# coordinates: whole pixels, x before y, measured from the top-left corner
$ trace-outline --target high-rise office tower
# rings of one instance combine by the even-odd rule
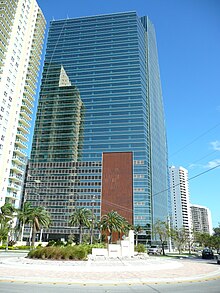
[[[170,186],[171,198],[172,214],[172,218],[171,222],[173,227],[178,229],[183,228],[189,233],[190,233],[192,227],[191,222],[190,205],[188,179],[188,172],[185,168],[181,167],[170,166]]]
[[[193,204],[193,205],[190,206],[192,222],[193,228],[195,232],[208,233],[211,235],[212,233],[212,224],[211,213],[209,209],[207,207]]]
[[[168,211],[168,177],[166,136],[160,78],[155,33],[153,25],[147,17],[139,18],[136,12],[127,12],[106,15],[51,21],[47,44],[40,98],[49,94],[45,85],[52,82],[54,76],[50,74],[57,65],[62,65],[72,84],[78,88],[84,107],[83,143],[79,162],[101,162],[103,153],[119,152],[133,152],[133,202],[134,224],[144,226],[150,230],[152,222],[157,219],[166,219]],[[43,144],[37,120],[33,142],[33,146],[31,158],[31,163],[47,162],[47,158],[38,155],[39,144]],[[87,199],[91,198],[93,191],[89,190]],[[60,141],[60,146],[65,142]],[[39,112],[44,111],[40,107]],[[86,194],[84,189],[84,198]]]
[[[12,0],[10,1],[4,0],[0,2],[0,9],[1,13],[0,18],[0,166],[1,170],[0,175],[0,207],[6,202],[10,202],[16,206],[19,204],[21,188],[26,161],[26,153],[30,124],[32,117],[34,98],[39,67],[45,28],[45,20],[36,0]]]

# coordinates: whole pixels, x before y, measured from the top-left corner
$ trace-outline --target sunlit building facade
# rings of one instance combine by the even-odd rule
[[[151,231],[152,223],[157,219],[166,220],[168,212],[168,177],[166,136],[160,78],[155,33],[153,25],[147,17],[139,18],[136,12],[127,12],[106,15],[51,21],[49,30],[40,97],[39,107],[41,107],[41,99],[48,94],[46,85],[51,82],[52,74],[48,74],[58,65],[63,66],[71,83],[77,87],[84,106],[82,147],[77,161],[82,163],[95,164],[101,163],[103,153],[120,152],[131,152],[133,159],[133,213],[134,225],[140,225]],[[46,157],[40,157],[38,150],[40,137],[37,136],[39,126],[37,118],[31,158],[31,163],[42,163],[47,161]],[[93,192],[91,191],[85,200],[90,201]],[[39,108],[37,117],[40,115],[41,108]]]
[[[190,207],[190,197],[188,181],[188,170],[182,167],[171,166],[170,169],[170,188],[171,196],[172,214],[171,223],[173,228],[176,229],[180,229],[184,228],[187,233],[190,233],[192,229],[192,225]]]
[[[45,20],[36,0],[10,0],[12,1],[2,0],[0,3],[0,166],[1,170],[0,175],[0,206],[9,201],[18,208],[20,200],[23,177],[24,176],[29,136],[29,131],[31,124],[36,87],[45,29]]]
[[[191,204],[190,209],[191,211],[192,225],[195,232],[206,233],[210,234],[211,235],[213,233],[212,228],[212,222],[211,213],[209,209],[207,207],[199,205]]]

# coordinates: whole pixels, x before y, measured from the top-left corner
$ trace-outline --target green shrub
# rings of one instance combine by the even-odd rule
[[[8,246],[8,250],[16,250],[17,248],[16,247]],[[6,249],[6,245],[2,245],[1,247],[0,245],[0,249],[6,250],[4,249]]]
[[[16,246],[17,249],[22,250],[30,250],[30,246],[20,245],[22,246]]]
[[[55,242],[55,240],[50,240],[47,245],[47,247],[52,246],[54,246]]]
[[[81,245],[77,246],[73,246],[59,247],[52,246],[46,247],[36,247],[38,248],[32,250],[28,253],[28,257],[30,258],[47,259],[54,259],[58,260],[62,259],[69,260],[67,259],[78,260],[85,260],[87,256],[87,250]]]
[[[87,249],[86,249],[82,246],[75,246],[75,250],[73,254],[71,255],[72,257],[72,259],[83,260],[85,260],[88,254]]]
[[[63,241],[59,240],[57,240],[54,244],[54,246],[64,246],[65,244]]]
[[[146,252],[146,249],[144,244],[137,244],[139,245],[135,246],[135,251],[139,253],[143,253]]]
[[[28,257],[30,258],[34,258],[35,252],[36,251],[32,250],[30,252],[29,250]]]

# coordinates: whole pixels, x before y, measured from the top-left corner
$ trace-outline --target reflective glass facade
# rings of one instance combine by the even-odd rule
[[[42,90],[40,95],[35,127],[31,157],[31,161],[36,162],[53,162],[76,161],[80,155],[82,144],[83,120],[83,104],[78,89],[72,85],[65,71],[64,67],[60,65],[56,65],[50,68],[45,63],[45,69],[41,86]]]
[[[135,12],[127,12],[114,14],[53,21],[50,24],[41,90],[41,97],[47,94],[44,85],[51,81],[47,73],[59,64],[63,66],[72,84],[76,85],[79,90],[84,106],[84,124],[82,149],[80,161],[91,162],[101,162],[103,152],[133,152],[134,178],[133,188],[134,196],[134,224],[151,227],[154,218],[164,219],[167,215],[167,192],[160,192],[167,189],[167,154],[163,107],[154,28],[147,17],[139,18]],[[35,140],[32,147],[35,148],[37,141]]]

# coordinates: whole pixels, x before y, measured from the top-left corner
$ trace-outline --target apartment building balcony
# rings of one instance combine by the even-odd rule
[[[28,141],[28,136],[24,134],[24,132],[19,130],[19,132],[18,130],[16,136],[23,141],[26,142]]]
[[[26,165],[26,160],[23,159],[23,158],[16,155],[15,154],[12,158],[12,161],[18,164]]]
[[[26,96],[27,94],[30,100],[31,98],[31,101],[34,101],[34,94],[33,93],[29,91],[29,87],[25,86],[24,89],[24,93]]]
[[[30,132],[28,128],[21,123],[18,123],[18,129],[20,130],[25,134],[29,134]]]
[[[14,201],[17,199],[17,193],[14,191],[12,191],[9,189],[6,195],[6,198],[10,200],[9,202],[11,202],[11,200]]]
[[[32,114],[33,111],[29,104],[23,101],[22,100],[22,105],[21,105],[24,110],[30,114]]]
[[[11,167],[12,168],[10,168],[13,173],[21,174],[18,176],[23,176],[23,171],[24,173],[25,168],[17,164],[12,162]]]
[[[43,37],[45,30],[46,23],[42,17],[43,16],[39,13],[37,16],[36,25],[37,23],[37,30],[38,30],[40,35]]]
[[[8,46],[9,42],[9,34],[8,33],[6,34],[2,33],[4,32],[0,30],[0,38],[2,41],[2,42]]]
[[[36,60],[35,59],[30,57],[30,59],[29,63],[32,68],[33,66],[33,68],[37,73],[38,71],[38,70],[40,62],[36,62]]]
[[[6,21],[5,23],[4,20],[1,24],[1,29],[4,34],[7,38],[9,38],[11,30]],[[1,8],[1,4],[0,6]]]
[[[24,119],[26,118],[22,116],[22,115],[20,115],[19,120],[20,123],[26,127],[30,128],[29,127],[31,126],[28,120],[26,119]]]
[[[33,75],[37,77],[38,75],[38,67],[34,66],[33,66],[31,62],[28,63],[28,68],[32,73]]]
[[[3,67],[4,63],[3,58],[2,59],[0,55],[0,67]]]
[[[25,119],[30,120],[31,120],[31,115],[29,115],[29,114],[26,110],[21,108],[21,112],[20,113]]]
[[[31,88],[34,89],[36,88],[36,78],[33,77],[35,76],[33,76],[29,74],[28,76],[27,74],[26,82],[29,86],[30,85]]]
[[[13,1],[4,1],[2,2],[1,0],[0,5],[0,7],[5,7],[6,10],[7,8],[8,14],[10,14],[12,16],[14,15],[16,7],[17,7],[17,1],[15,0],[11,0]]]
[[[22,176],[17,174],[18,173],[12,172],[10,172],[9,177],[10,181],[17,182],[17,183],[21,183],[23,179],[23,177]]]
[[[19,191],[21,188],[21,186],[20,185],[13,182],[9,182],[8,187],[7,185],[7,189],[15,192]]]
[[[38,62],[39,58],[39,50],[36,50],[38,49],[34,47],[34,48],[31,49],[31,58],[32,58],[36,61],[34,62]]]
[[[7,50],[7,44],[4,45],[1,41],[0,44],[0,50],[5,53]]]
[[[25,153],[21,148],[17,147],[14,148],[14,153],[22,157],[26,157],[27,153],[26,155],[26,151]]]
[[[29,96],[25,95],[24,94],[22,101],[32,109],[34,107],[33,100],[32,95],[31,98]]]
[[[0,49],[0,60],[2,60],[2,63],[5,58],[5,52],[4,51]]]
[[[39,42],[33,40],[32,44],[32,48],[31,52],[35,55],[37,56],[38,59],[41,54],[41,51],[42,47],[41,47]]]
[[[29,146],[20,139],[21,138],[16,138],[15,143],[16,143],[16,147],[17,145],[18,147],[27,149],[28,147]]]

